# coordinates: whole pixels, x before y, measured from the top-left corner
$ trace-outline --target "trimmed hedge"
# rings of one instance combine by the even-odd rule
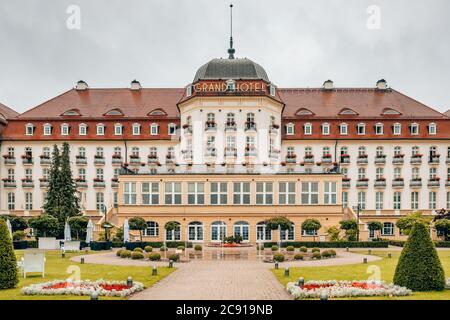
[[[13,247],[11,238],[5,221],[0,219],[0,289],[8,289],[15,288],[19,282],[19,279],[17,266],[17,262]]]
[[[143,249],[147,246],[151,246],[153,248],[159,248],[163,246],[164,246],[164,242],[128,242],[123,246],[125,246],[127,250],[131,250],[132,251],[137,247],[139,247]],[[183,241],[167,241],[166,244],[167,248],[176,248],[180,246],[184,247],[186,243]],[[188,243],[188,248],[192,248],[192,243]]]
[[[347,248],[345,247],[354,248],[387,248],[390,242],[386,241],[359,241],[361,242],[353,241],[337,241],[335,242],[329,241],[325,242],[282,242],[281,247],[293,246],[297,248],[303,247],[310,248],[315,248],[313,247],[322,248]],[[269,248],[273,246],[278,244],[274,242],[264,242],[264,247]]]
[[[433,241],[436,247],[446,248],[450,248],[450,241]],[[402,247],[405,245],[406,241],[396,240],[389,240],[389,245],[395,246]]]
[[[17,250],[32,248],[37,248],[38,246],[38,242],[36,241],[32,241],[22,240],[20,241],[14,241],[13,244],[14,249]]]
[[[110,250],[111,250],[112,246],[112,242],[91,242],[90,245],[90,249],[93,251]]]

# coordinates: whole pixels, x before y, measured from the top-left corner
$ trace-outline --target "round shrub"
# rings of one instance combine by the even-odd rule
[[[303,260],[304,258],[305,257],[301,254],[295,254],[294,256],[294,260]]]
[[[131,251],[127,250],[122,250],[121,254],[120,255],[121,258],[130,258],[131,256]]]
[[[317,252],[321,253],[320,252],[320,249],[316,247],[314,248],[312,248],[311,251],[312,253]]]
[[[336,251],[332,249],[329,249],[328,252],[329,252],[331,257],[335,257],[336,255]]]
[[[274,261],[279,262],[283,262],[285,259],[284,255],[280,253],[276,253],[275,255],[274,253],[273,259]]]
[[[0,289],[10,289],[16,287],[19,281],[17,268],[17,264],[16,257],[14,251],[13,246],[6,222],[2,219],[0,219]]]
[[[135,251],[131,253],[131,257],[133,260],[137,260],[142,259],[144,258],[144,254],[141,252]]]
[[[286,249],[286,251],[290,252],[294,252],[295,250],[294,246],[287,246]]]
[[[170,255],[169,255],[168,259],[174,261],[174,262],[178,262],[180,258],[179,255],[180,254],[172,254]]]
[[[273,245],[271,248],[272,251],[278,251],[279,249],[280,248],[276,245]]]
[[[161,258],[161,254],[154,252],[156,253],[150,253],[148,257],[150,259],[148,260],[155,261],[159,261]]]
[[[443,268],[435,247],[431,239],[428,227],[417,221],[413,226],[408,238],[401,253],[395,272],[393,280],[394,284],[406,287],[414,291],[442,291],[445,287],[445,276]]]
[[[144,251],[148,253],[153,251],[153,248],[150,246],[145,246],[144,249]]]
[[[120,249],[116,251],[116,256],[120,257],[123,250],[124,249]]]
[[[168,250],[165,246],[161,246],[160,249],[160,251],[167,251]]]
[[[200,245],[195,245],[194,250],[197,251],[202,251],[202,246]]]
[[[185,249],[185,247],[183,246],[178,246],[177,249],[180,250],[184,251]]]
[[[13,241],[19,241],[24,240],[26,236],[24,231],[20,230],[16,230],[18,231],[13,232],[12,237],[13,235]]]
[[[321,256],[320,252],[315,252],[312,254],[312,258],[315,259],[321,259],[322,256]]]
[[[302,252],[306,253],[307,251],[307,247],[303,246],[301,248],[300,246],[300,250],[299,248],[300,252]]]
[[[143,253],[143,249],[139,247],[136,247],[136,249],[135,247],[133,251],[136,252]]]
[[[326,250],[324,251],[323,251],[321,255],[322,255],[323,258],[329,258],[331,257],[331,253],[327,250]]]

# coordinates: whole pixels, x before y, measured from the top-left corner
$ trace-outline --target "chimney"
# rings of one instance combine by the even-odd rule
[[[88,89],[88,85],[85,81],[81,80],[79,81],[78,81],[75,87],[76,90],[79,91],[83,91]]]
[[[141,89],[141,85],[139,81],[135,80],[134,79],[131,83],[130,88],[131,90],[136,91],[140,90]]]
[[[332,80],[326,80],[323,84],[323,89],[327,90],[331,90],[334,89],[334,84]]]
[[[389,87],[387,87],[387,83],[386,80],[382,79],[377,81],[376,86],[378,90],[385,90]]]

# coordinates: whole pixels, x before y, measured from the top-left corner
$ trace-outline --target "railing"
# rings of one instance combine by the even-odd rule
[[[14,157],[7,155],[2,156],[4,157],[4,164],[7,165],[14,165],[16,164],[16,160],[15,157]]]
[[[94,188],[104,188],[105,186],[106,185],[104,180],[98,179],[94,179],[94,180],[93,184]]]
[[[45,155],[41,155],[40,158],[40,164],[43,165],[50,165],[52,161],[51,161],[50,157]]]
[[[139,164],[141,163],[140,158],[140,157],[135,155],[131,155],[130,158],[130,164],[135,164],[133,165]]]
[[[367,179],[359,179],[358,181],[357,179],[356,186],[357,187],[368,187],[369,180]]]
[[[385,164],[386,162],[386,155],[377,155],[375,158],[374,162],[376,163],[374,164]]]
[[[226,158],[227,157],[236,157],[237,155],[237,149],[235,148],[230,147],[226,147],[224,153]]]
[[[3,179],[4,187],[7,188],[15,188],[16,186],[16,181],[11,179]]]
[[[225,132],[230,131],[236,131],[237,127],[236,128],[236,123],[232,122],[230,123],[226,123],[225,128]]]
[[[286,163],[292,164],[293,162],[295,165],[297,157],[295,154],[290,154],[292,155],[287,155],[286,158]]]
[[[429,160],[429,164],[439,164],[440,160],[440,155],[436,155],[438,154],[430,156]]]
[[[32,157],[28,156],[22,156],[22,161],[23,165],[33,165],[34,161]]]
[[[404,155],[394,155],[392,162],[394,164],[403,164],[404,162]]]
[[[341,155],[340,158],[340,162],[341,166],[342,164],[346,165],[344,164],[350,164],[350,156],[348,155]]]
[[[307,155],[305,156],[304,157],[304,163],[307,164],[314,164],[314,156],[312,155]]]
[[[49,185],[49,180],[47,179],[41,178],[40,180],[39,178],[40,184],[40,188],[47,188]]]
[[[417,178],[415,179],[411,179],[410,182],[410,187],[420,187],[422,186],[422,182],[421,178]]]
[[[77,189],[78,188],[87,188],[87,181],[84,179],[76,179],[75,181]]]
[[[252,122],[246,122],[245,125],[245,131],[256,131],[256,123]]]
[[[79,165],[86,165],[87,163],[87,158],[84,156],[76,156],[76,164]]]
[[[22,188],[34,188],[34,181],[30,179],[22,179]]]
[[[429,179],[428,182],[428,187],[439,187],[440,185],[440,180],[439,178],[435,178],[433,179]]]
[[[94,164],[97,165],[104,165],[105,163],[105,158],[103,157],[95,156],[94,159]]]
[[[375,179],[374,186],[376,188],[385,188],[386,186],[386,180],[384,179],[377,179],[376,181]]]
[[[368,164],[368,159],[367,155],[363,155],[365,156],[358,156],[357,160],[357,164]]]
[[[421,164],[422,162],[422,155],[420,154],[415,154],[417,155],[412,155],[410,162],[412,164]]]
[[[394,179],[392,182],[392,187],[395,188],[400,188],[404,187],[404,181],[403,179],[399,180],[401,179]]]
[[[351,182],[350,178],[343,178],[342,181],[342,187],[345,188],[350,188],[351,184]]]
[[[122,165],[122,157],[113,156],[112,159],[112,164],[115,165]]]

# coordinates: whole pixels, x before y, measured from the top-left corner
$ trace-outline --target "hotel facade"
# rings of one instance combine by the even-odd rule
[[[450,209],[450,113],[443,114],[389,87],[385,80],[380,80],[371,88],[337,88],[330,79],[319,88],[279,88],[270,80],[264,68],[249,59],[234,58],[234,50],[230,49],[228,58],[214,59],[199,68],[192,82],[183,88],[143,88],[136,79],[126,88],[91,88],[85,81],[79,81],[74,88],[20,114],[0,104],[1,165],[0,213],[27,216],[40,215],[45,197],[53,144],[70,143],[73,176],[76,180],[83,213],[96,221],[98,227],[105,218],[119,226],[128,218],[140,215],[149,223],[144,235],[144,241],[178,240],[208,243],[218,241],[224,236],[239,235],[248,242],[287,240],[296,241],[327,240],[326,228],[339,225],[339,220],[359,217],[362,241],[374,237],[366,228],[367,221],[383,222],[382,238],[404,239],[395,225],[397,219],[416,210],[430,216],[443,208]],[[285,216],[294,223],[294,229],[281,233],[264,229],[264,220],[276,216]],[[308,218],[317,218],[323,227],[314,235],[301,230],[301,223]],[[172,220],[181,227],[174,231],[166,232],[164,225]]]

